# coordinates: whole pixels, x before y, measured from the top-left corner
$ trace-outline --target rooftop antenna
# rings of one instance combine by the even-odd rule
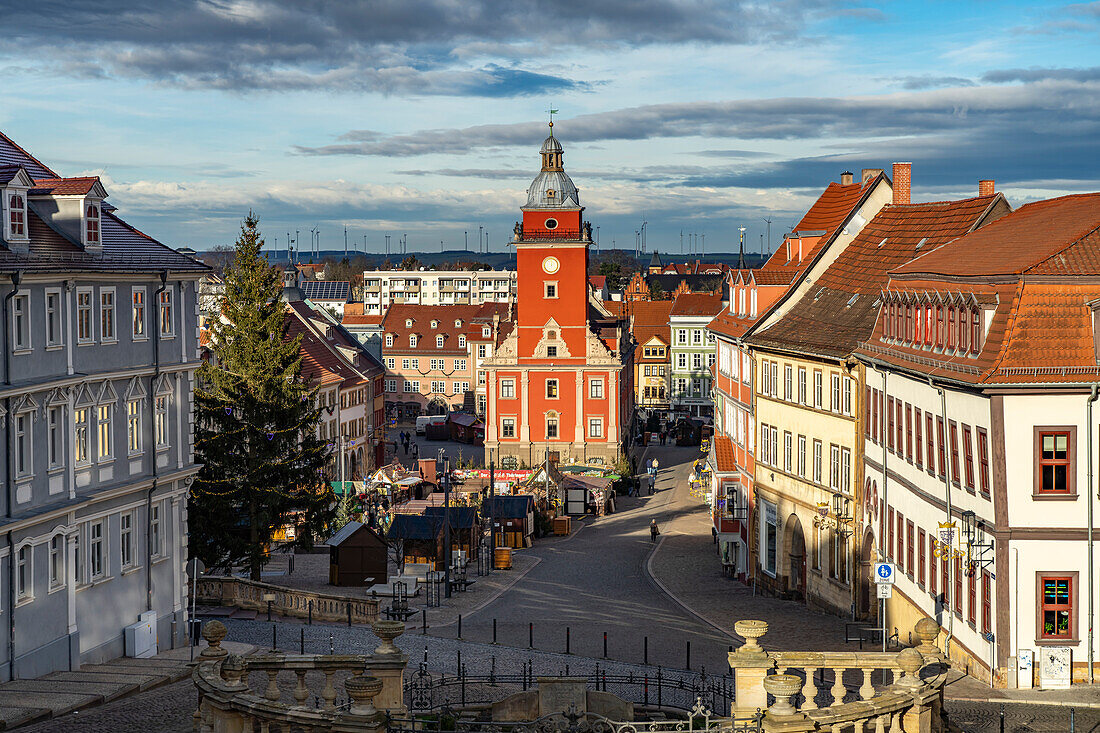
[[[773,219],[767,218],[763,218],[767,225],[767,251],[770,256],[770,227]]]
[[[345,224],[344,229],[344,256],[346,259],[348,252],[348,244],[347,231],[347,227]]]

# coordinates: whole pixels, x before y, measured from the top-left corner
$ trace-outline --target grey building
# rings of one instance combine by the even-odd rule
[[[185,641],[186,602],[187,492],[197,468],[193,461],[192,394],[198,359],[197,282],[209,268],[143,234],[117,217],[98,178],[62,178],[0,133],[0,349],[0,430],[5,448],[0,491],[0,680],[33,677],[123,655],[124,629],[150,610],[155,618],[156,644],[162,650]]]

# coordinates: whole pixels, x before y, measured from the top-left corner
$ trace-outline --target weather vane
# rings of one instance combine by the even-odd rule
[[[558,113],[558,110],[551,107],[548,111],[550,119],[549,122],[549,127],[552,128],[554,123],[553,122],[553,115]]]

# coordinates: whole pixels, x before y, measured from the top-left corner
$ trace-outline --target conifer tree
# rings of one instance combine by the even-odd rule
[[[196,389],[195,460],[203,465],[193,487],[189,507],[190,551],[210,568],[246,563],[253,581],[259,579],[273,535],[288,523],[296,525],[295,545],[309,548],[315,536],[328,528],[333,516],[335,497],[321,470],[329,462],[331,447],[317,436],[321,410],[315,389],[301,380],[300,338],[287,338],[281,271],[271,266],[261,254],[263,243],[256,217],[250,212],[242,225],[233,260],[224,273],[224,294],[214,313],[209,313],[211,359],[199,368]]]

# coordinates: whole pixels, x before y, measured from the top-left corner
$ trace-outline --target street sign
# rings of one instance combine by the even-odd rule
[[[883,583],[876,584],[877,592],[877,599],[890,599],[892,596],[892,585]]]
[[[877,584],[893,584],[895,581],[895,568],[893,563],[887,562],[874,563],[874,579]]]

